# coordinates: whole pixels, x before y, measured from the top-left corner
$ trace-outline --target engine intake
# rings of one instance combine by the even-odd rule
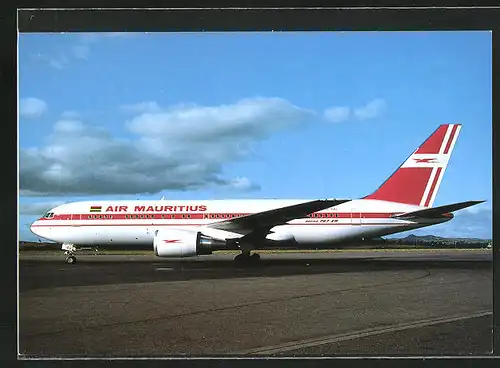
[[[188,230],[171,229],[169,230],[156,230],[154,238],[154,251],[156,256],[163,257],[187,257],[210,254],[216,250],[227,249],[227,245],[226,241],[215,239],[207,236],[198,231]]]

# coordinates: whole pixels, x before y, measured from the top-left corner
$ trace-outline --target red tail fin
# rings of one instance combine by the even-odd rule
[[[374,193],[364,198],[389,201],[431,207],[433,203],[454,146],[461,128],[461,124],[446,124],[439,127]]]

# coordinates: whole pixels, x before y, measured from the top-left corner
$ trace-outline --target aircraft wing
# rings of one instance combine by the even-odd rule
[[[280,225],[297,218],[302,218],[311,213],[335,206],[350,201],[347,199],[328,199],[324,200],[316,200],[270,210],[209,224],[206,226],[211,228],[229,231],[245,235],[257,231],[268,230],[275,226]]]
[[[424,209],[391,216],[397,219],[402,219],[422,217],[428,217],[430,218],[435,217],[439,217],[444,214],[462,209],[481,203],[486,201],[467,201],[465,202],[461,202],[453,204]]]

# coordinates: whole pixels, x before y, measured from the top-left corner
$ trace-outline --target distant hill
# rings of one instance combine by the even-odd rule
[[[32,249],[41,249],[39,248],[48,249],[61,249],[61,245],[60,243],[46,242],[37,242],[23,241],[19,241],[19,248],[23,250]]]
[[[432,235],[427,235],[419,236],[412,234],[402,238],[387,238],[381,237],[370,239],[366,239],[358,241],[353,241],[353,243],[361,243],[368,248],[425,248],[482,248],[491,247],[492,239],[466,238],[449,238]],[[33,250],[54,249],[61,250],[61,243],[41,242],[19,241],[19,248],[22,250]],[[133,249],[138,248],[142,249],[147,247],[142,246],[138,247],[130,246],[124,246],[119,249]],[[108,248],[107,246],[102,246],[101,249]],[[110,246],[109,248],[114,248],[117,246]]]
[[[432,235],[427,235],[419,236],[412,234],[403,238],[398,238],[384,239],[390,242],[395,241],[401,243],[406,242],[411,244],[414,243],[444,243],[448,244],[455,243],[488,243],[492,241],[491,239],[469,238],[451,238],[443,237]]]

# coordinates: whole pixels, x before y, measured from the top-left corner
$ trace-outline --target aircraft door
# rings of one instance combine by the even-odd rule
[[[355,208],[351,208],[351,225],[361,225],[361,214],[359,210]]]

